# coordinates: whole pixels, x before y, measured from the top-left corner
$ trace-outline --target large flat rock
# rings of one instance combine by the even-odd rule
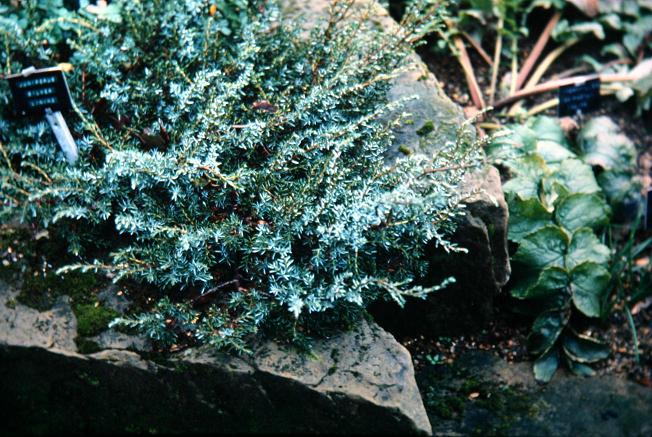
[[[395,433],[428,434],[431,429],[416,383],[410,354],[393,337],[373,322],[362,321],[356,329],[327,339],[316,340],[310,355],[262,338],[255,347],[253,355],[239,357],[217,352],[209,347],[194,348],[163,359],[154,355],[121,348],[138,349],[138,343],[126,341],[108,342],[113,347],[88,355],[78,354],[74,340],[77,334],[75,317],[65,296],[50,311],[40,312],[15,302],[16,289],[0,282],[0,397],[5,418],[3,430],[10,433],[120,433],[134,431],[231,433],[235,432],[350,433]]]

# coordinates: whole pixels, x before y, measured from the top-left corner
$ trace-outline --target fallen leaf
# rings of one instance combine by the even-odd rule
[[[641,310],[645,310],[646,309],[652,305],[652,295],[644,300],[636,303],[632,308],[631,310],[631,314],[634,315],[638,314]]]

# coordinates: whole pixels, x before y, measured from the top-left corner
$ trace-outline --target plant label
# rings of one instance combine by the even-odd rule
[[[20,115],[38,115],[45,116],[68,162],[72,164],[78,159],[78,153],[76,145],[61,112],[72,108],[72,101],[62,68],[57,67],[42,69],[37,69],[30,67],[17,74],[7,76],[14,102],[14,110]]]
[[[24,115],[44,115],[48,108],[53,111],[61,111],[71,109],[72,105],[69,90],[62,69],[57,67],[42,69],[36,69],[31,67],[18,74],[7,76],[14,102],[14,108],[17,113]]]
[[[558,117],[573,116],[580,114],[585,114],[595,110],[599,107],[600,101],[600,79],[596,78],[577,83],[559,88],[558,98],[559,98],[558,113]]]

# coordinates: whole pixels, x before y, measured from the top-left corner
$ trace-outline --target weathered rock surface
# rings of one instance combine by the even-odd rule
[[[269,341],[260,341],[252,357],[235,357],[214,351],[207,347],[188,350],[163,361],[152,362],[133,350],[110,348],[88,355],[80,355],[75,347],[76,321],[66,297],[62,298],[52,310],[40,313],[15,301],[16,290],[0,283],[0,385],[3,389],[0,397],[5,415],[3,430],[12,433],[35,432],[60,433],[117,433],[129,431],[186,432],[255,432],[364,433],[430,433],[430,427],[416,383],[410,355],[392,336],[373,323],[364,321],[356,330],[316,342],[313,352],[310,356]]]
[[[480,328],[492,319],[494,298],[509,278],[511,272],[507,244],[508,209],[503,194],[499,173],[494,167],[489,166],[467,175],[464,190],[480,192],[467,200],[468,214],[459,220],[457,233],[453,240],[461,246],[468,249],[468,253],[450,254],[432,247],[431,279],[434,284],[453,274],[458,282],[425,301],[409,299],[399,318],[395,315],[400,310],[394,303],[380,303],[371,310],[382,326],[397,334],[430,332],[434,335],[447,335]],[[403,155],[399,148],[406,148],[415,153],[432,154],[445,144],[455,142],[465,119],[462,109],[446,96],[437,80],[417,54],[413,52],[405,70],[393,81],[388,97],[393,101],[409,98],[396,114],[389,114],[389,120],[401,112],[411,113],[411,122],[402,124],[394,129],[395,139],[393,147],[387,151],[386,158],[388,163]],[[329,2],[325,0],[305,2],[297,0],[285,0],[286,11],[306,17],[309,26],[313,25],[317,17],[325,15]],[[366,13],[370,9],[369,19],[390,32],[396,29],[397,24],[383,7],[374,0],[360,0],[355,3],[359,12]],[[426,125],[433,128],[424,136],[422,128]],[[354,11],[350,20],[359,19]]]
[[[419,372],[417,378],[422,391],[429,394],[428,411],[435,435],[461,435],[568,436],[652,436],[652,390],[615,375],[602,375],[589,378],[578,377],[560,370],[548,385],[538,385],[532,376],[531,363],[508,363],[488,352],[472,352],[458,358],[454,364],[431,366]]]
[[[77,323],[69,303],[69,299],[66,295],[59,298],[51,310],[43,312],[18,304],[15,299],[20,291],[0,281],[0,344],[14,344],[24,346],[31,346],[64,350],[76,350],[74,339],[77,331]]]

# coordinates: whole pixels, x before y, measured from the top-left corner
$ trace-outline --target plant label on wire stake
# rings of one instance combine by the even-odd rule
[[[565,86],[559,88],[558,97],[559,98],[558,113],[558,117],[573,116],[580,114],[585,114],[595,110],[599,107],[600,101],[600,78],[595,78]]]
[[[30,67],[17,74],[7,76],[13,97],[15,113],[25,116],[32,115],[45,116],[68,162],[73,165],[78,157],[78,150],[61,112],[72,108],[72,101],[62,68],[57,67],[38,69]]]

